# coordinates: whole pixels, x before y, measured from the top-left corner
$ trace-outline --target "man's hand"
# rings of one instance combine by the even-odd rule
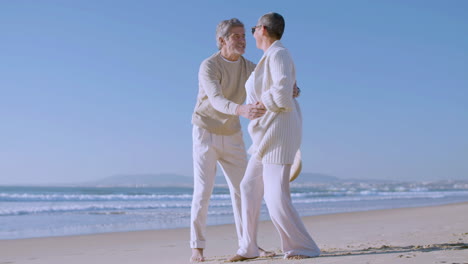
[[[237,109],[236,114],[244,117],[251,120],[255,119],[264,115],[266,111],[266,109],[262,103],[258,102],[255,104],[240,105]]]
[[[300,96],[300,92],[301,92],[300,88],[298,87],[296,83],[295,82],[293,89],[293,98],[296,98]]]

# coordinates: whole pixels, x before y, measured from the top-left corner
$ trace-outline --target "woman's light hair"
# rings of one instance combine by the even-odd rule
[[[222,48],[220,38],[226,39],[230,36],[229,35],[231,28],[236,27],[244,27],[244,25],[240,20],[236,18],[231,18],[233,19],[225,20],[221,21],[217,26],[216,32],[216,36],[217,46],[219,50]]]

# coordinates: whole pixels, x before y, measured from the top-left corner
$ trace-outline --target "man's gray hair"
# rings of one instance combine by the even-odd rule
[[[285,20],[280,14],[272,12],[264,15],[259,19],[259,25],[261,25],[265,26],[269,36],[275,39],[280,40],[284,32],[285,26]]]
[[[240,20],[236,18],[231,18],[233,19],[225,20],[221,21],[217,26],[216,32],[216,36],[217,46],[219,50],[222,48],[221,42],[218,38],[228,39],[231,28],[236,27],[244,27],[244,25]]]

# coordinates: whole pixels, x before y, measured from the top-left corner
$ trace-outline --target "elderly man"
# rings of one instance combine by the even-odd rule
[[[243,105],[246,98],[245,83],[256,65],[243,57],[246,46],[244,23],[235,18],[219,23],[216,32],[217,43],[219,51],[203,61],[199,70],[199,91],[196,104],[192,118],[193,130],[194,191],[191,212],[191,238],[190,245],[192,249],[191,261],[199,262],[204,261],[203,250],[205,246],[205,234],[208,205],[214,186],[216,171],[216,162],[220,164],[226,178],[230,191],[237,234],[238,238],[242,237],[240,186],[247,164],[247,156],[243,140],[239,117],[240,116],[250,119],[258,118],[265,113],[265,109],[256,104]],[[262,255],[271,253],[261,250]]]

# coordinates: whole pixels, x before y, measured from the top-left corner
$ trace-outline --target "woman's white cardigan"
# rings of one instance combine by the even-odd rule
[[[250,155],[255,155],[266,164],[292,164],[295,156],[301,144],[302,132],[302,118],[299,105],[293,97],[293,87],[296,82],[296,75],[294,63],[288,50],[284,47],[280,41],[275,41],[264,54],[257,65],[253,74],[255,74],[255,90],[261,90],[261,100],[267,109],[266,115],[251,121],[250,121],[248,130],[252,138],[253,143],[249,150]]]

